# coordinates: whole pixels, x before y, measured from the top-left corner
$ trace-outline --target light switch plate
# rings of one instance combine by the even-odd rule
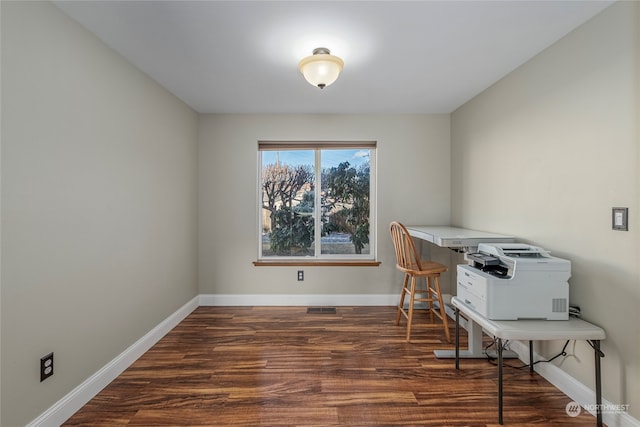
[[[628,208],[618,207],[614,207],[612,210],[612,230],[628,231]]]

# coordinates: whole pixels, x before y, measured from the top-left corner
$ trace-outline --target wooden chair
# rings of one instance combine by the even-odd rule
[[[451,342],[446,312],[440,288],[439,278],[441,273],[447,271],[447,266],[436,262],[421,260],[418,254],[413,240],[405,226],[395,221],[390,224],[390,231],[395,250],[397,263],[396,267],[404,273],[404,281],[397,313],[396,324],[399,325],[402,314],[407,320],[407,331],[406,340],[410,343],[411,330],[414,312],[414,303],[419,302],[428,302],[431,321],[434,322],[434,314],[442,320],[444,327],[447,342]],[[424,277],[426,288],[418,288],[417,280]],[[407,309],[404,308],[405,296],[409,294],[409,304]],[[438,301],[439,313],[434,310],[434,301]]]

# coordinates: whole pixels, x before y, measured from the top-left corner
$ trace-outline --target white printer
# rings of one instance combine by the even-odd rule
[[[457,297],[482,315],[492,320],[518,320],[523,319],[568,320],[569,312],[569,280],[571,273],[570,261],[554,257],[540,247],[518,243],[479,243],[477,253],[466,254],[470,265],[457,265]]]

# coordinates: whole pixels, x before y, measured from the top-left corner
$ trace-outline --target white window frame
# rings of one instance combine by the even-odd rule
[[[377,257],[377,172],[376,163],[377,143],[373,141],[295,141],[288,142],[277,141],[258,141],[257,170],[257,195],[256,199],[257,213],[256,217],[257,231],[258,262],[281,261],[285,262],[334,261],[357,261],[375,261]],[[315,185],[316,189],[321,189],[321,169],[320,154],[321,150],[338,149],[356,149],[359,148],[368,149],[370,153],[369,163],[370,167],[369,222],[369,254],[321,254],[321,238],[322,228],[320,219],[321,191],[315,191],[314,210],[315,225],[314,232],[315,256],[263,256],[262,251],[262,151],[315,150]]]

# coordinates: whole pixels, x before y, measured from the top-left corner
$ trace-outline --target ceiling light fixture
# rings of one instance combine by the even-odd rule
[[[344,63],[342,59],[336,56],[331,55],[329,49],[321,47],[313,50],[313,55],[303,58],[299,63],[299,67],[300,71],[308,82],[312,85],[322,89],[330,85],[335,82],[343,68]]]

